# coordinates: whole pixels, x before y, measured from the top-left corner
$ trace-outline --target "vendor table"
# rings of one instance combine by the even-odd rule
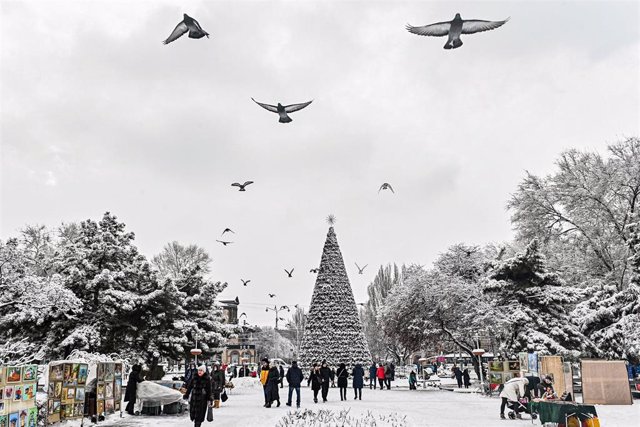
[[[597,417],[596,408],[592,405],[577,404],[572,402],[558,401],[533,401],[529,403],[529,408],[531,412],[538,413],[541,424],[550,423],[567,424],[567,419],[572,416],[576,416],[581,421]]]

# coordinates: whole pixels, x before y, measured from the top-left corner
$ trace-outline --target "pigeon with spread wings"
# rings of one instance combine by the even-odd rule
[[[279,114],[279,123],[288,123],[292,121],[288,114],[298,111],[306,107],[314,101],[302,103],[283,106],[282,104],[278,103],[277,106],[272,105],[259,102],[252,98],[251,98],[254,102],[263,108],[267,110]]]
[[[168,44],[176,40],[189,31],[189,38],[199,39],[205,36],[209,39],[209,33],[203,30],[199,23],[194,19],[190,17],[186,14],[183,14],[183,20],[178,24],[170,35],[167,39],[163,41],[163,44]]]
[[[244,286],[247,286],[251,281],[250,279],[248,280],[241,279],[242,282]]]
[[[367,263],[364,267],[361,268],[357,263],[355,263],[356,267],[357,267],[358,271],[359,274],[363,274],[364,270],[368,265]]]
[[[251,181],[247,181],[242,184],[236,182],[231,184],[231,186],[235,186],[239,187],[239,191],[246,191],[246,187],[251,184],[255,182]]]
[[[291,278],[294,270],[294,268],[292,268],[291,271],[289,271],[285,269],[284,270],[288,276],[290,278]]]
[[[416,27],[407,24],[406,29],[411,33],[423,36],[433,36],[437,37],[448,36],[448,39],[443,49],[454,49],[460,47],[463,43],[460,39],[460,34],[471,34],[495,29],[501,26],[507,22],[509,18],[502,21],[470,20],[463,20],[458,12],[452,21],[440,22],[428,25]]]
[[[379,189],[378,193],[379,192],[380,194],[380,191],[390,189],[392,193],[396,193],[395,192],[392,187],[389,183],[383,183]]]

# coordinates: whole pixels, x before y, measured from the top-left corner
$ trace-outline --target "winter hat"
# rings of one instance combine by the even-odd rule
[[[293,366],[297,366],[297,361],[292,361],[291,364]]]
[[[202,371],[206,372],[207,369],[205,365],[203,364],[199,366],[198,369],[198,370],[202,370]]]

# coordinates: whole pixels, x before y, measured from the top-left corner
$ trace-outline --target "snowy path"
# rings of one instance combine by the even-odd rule
[[[408,426],[433,427],[458,427],[462,425],[475,425],[484,427],[531,426],[531,421],[505,421],[498,419],[500,401],[496,398],[481,397],[474,394],[453,393],[448,391],[395,389],[385,391],[364,389],[362,401],[349,400],[345,402],[340,402],[338,389],[330,389],[329,402],[316,404],[312,403],[312,391],[304,386],[302,392],[302,408],[339,410],[350,408],[352,414],[371,412],[375,414],[390,414],[394,412],[407,416]],[[229,427],[235,426],[272,427],[291,409],[283,405],[287,399],[281,388],[282,407],[267,409],[262,407],[262,394],[260,390],[236,390],[222,408],[215,411],[215,422],[202,425]],[[603,427],[637,427],[640,419],[640,404],[636,400],[633,406],[598,406],[597,410]],[[170,416],[159,416],[155,417],[129,417],[111,422],[100,423],[102,427],[152,426],[157,427],[188,427],[193,425],[186,416],[182,417]],[[349,395],[352,400],[352,390],[348,389]],[[541,426],[537,420],[534,426]]]

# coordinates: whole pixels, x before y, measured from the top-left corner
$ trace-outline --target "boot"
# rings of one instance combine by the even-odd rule
[[[277,400],[277,407],[280,407],[281,403],[280,404],[280,400]]]
[[[220,408],[220,400],[214,400],[214,408]]]
[[[506,419],[505,415],[503,414],[505,413],[501,413],[500,416],[501,419]]]

